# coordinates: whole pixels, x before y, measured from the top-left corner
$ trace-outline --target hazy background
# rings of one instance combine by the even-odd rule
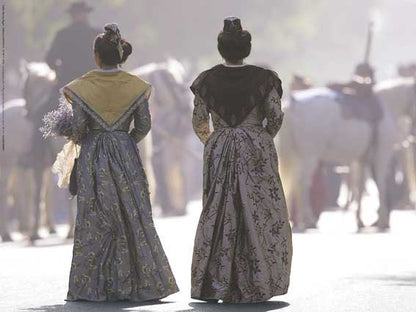
[[[124,37],[132,43],[134,51],[124,68],[131,69],[150,62],[164,60],[168,55],[184,62],[193,73],[222,61],[216,49],[216,37],[222,26],[224,16],[235,15],[240,17],[244,28],[251,32],[253,39],[252,53],[246,62],[267,64],[279,72],[286,84],[294,72],[309,76],[315,84],[320,85],[336,80],[348,80],[355,64],[363,59],[368,23],[371,18],[377,22],[370,62],[376,67],[378,80],[396,76],[396,65],[416,61],[416,24],[414,20],[416,13],[416,0],[258,0],[254,1],[232,0],[177,0],[173,1],[151,0],[91,0],[87,3],[95,8],[90,17],[91,25],[101,28],[107,22],[117,22]],[[20,96],[19,59],[24,58],[29,61],[43,61],[55,33],[69,23],[69,15],[65,12],[72,0],[7,0],[6,8],[6,100]]]

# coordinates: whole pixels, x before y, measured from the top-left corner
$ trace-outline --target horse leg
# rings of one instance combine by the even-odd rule
[[[54,184],[53,175],[52,175],[50,170],[48,169],[45,174],[44,181],[44,191],[42,192],[44,196],[42,196],[43,198],[44,206],[45,210],[46,222],[47,227],[50,234],[56,234],[56,230],[53,218],[53,214],[55,205],[55,199]]]
[[[288,207],[289,217],[292,222],[293,227],[298,227],[298,220],[296,214],[296,203],[294,194],[295,186],[295,180],[294,182],[295,174],[295,170],[296,168],[290,160],[292,159],[287,159],[281,158],[280,160],[279,173],[283,184],[283,188],[287,203]]]
[[[8,228],[8,220],[9,214],[8,216],[9,209],[7,200],[8,190],[8,182],[11,170],[9,166],[2,166],[0,169],[0,236],[3,242],[12,241]]]
[[[154,155],[152,159],[155,176],[156,184],[156,193],[157,199],[160,204],[161,211],[163,216],[171,216],[176,214],[175,209],[175,203],[171,200],[175,195],[171,186],[172,183],[174,183],[174,177],[171,172],[172,168],[172,164],[166,162],[166,158],[164,154],[167,151],[160,151]]]
[[[387,169],[389,165],[388,163],[385,163],[385,168],[381,168],[381,164],[378,163],[375,175],[376,175],[376,183],[379,191],[380,201],[380,206],[378,211],[379,217],[376,223],[377,227],[382,230],[390,228],[390,208],[388,204],[386,195],[387,191],[386,186],[386,179],[388,175]],[[379,161],[379,163],[384,163],[384,161]]]
[[[33,241],[39,239],[40,237],[38,233],[39,228],[40,224],[40,214],[41,194],[42,190],[43,174],[43,168],[35,168],[34,171],[34,191],[33,202],[35,211],[34,212],[34,224],[33,228],[32,233],[30,236],[30,240]]]
[[[354,193],[353,174],[353,170],[351,166],[350,165],[349,172],[343,176],[343,181],[347,189],[346,201],[345,202],[342,206],[341,210],[347,212],[349,209],[353,201],[354,197]]]
[[[163,157],[163,161],[165,169],[167,185],[166,185],[168,192],[168,196],[171,207],[171,212],[168,213],[168,215],[173,215],[178,216],[186,214],[186,205],[187,207],[186,196],[185,181],[182,169],[181,168],[181,158],[180,151],[171,147],[170,159],[168,153],[164,153]]]
[[[156,186],[154,172],[152,164],[152,133],[150,132],[145,138],[138,143],[138,147],[143,166],[145,170],[149,186],[150,198],[152,205],[154,204],[155,196],[155,184]]]
[[[313,213],[310,201],[309,191],[311,186],[314,172],[318,164],[318,160],[311,158],[306,158],[298,164],[299,171],[297,171],[296,182],[297,187],[295,188],[296,206],[297,210],[298,222],[300,230],[311,228],[316,228],[317,218]]]
[[[354,171],[356,175],[355,180],[357,184],[356,183],[355,192],[356,200],[357,204],[356,217],[357,231],[361,231],[362,228],[364,228],[364,224],[361,217],[362,202],[362,198],[365,188],[366,177],[365,172],[365,168],[363,164],[361,163],[357,163]]]
[[[413,144],[408,144],[410,145],[403,149],[404,156],[403,154],[404,171],[409,191],[409,199],[408,199],[411,205],[415,207],[416,205],[416,175],[415,154],[415,150],[414,152],[415,145]]]
[[[274,140],[276,148],[278,152],[278,162],[279,174],[281,178],[283,190],[285,195],[290,220],[294,230],[303,230],[299,228],[299,214],[298,212],[300,203],[297,199],[299,198],[297,190],[298,189],[299,163],[301,163],[299,157],[299,153],[295,147],[294,139],[291,134],[292,124],[289,117],[284,124]]]
[[[318,220],[323,210],[328,198],[328,195],[326,187],[326,181],[327,177],[325,173],[324,173],[326,169],[324,163],[320,160],[313,174],[311,187],[310,192],[310,199],[312,210]]]
[[[388,127],[380,128],[379,141],[376,152],[373,158],[373,170],[376,184],[378,189],[380,206],[378,211],[379,217],[376,226],[381,230],[387,230],[390,226],[390,203],[388,202],[387,191],[387,180],[394,152],[393,148],[394,144],[394,136],[393,138],[394,129],[388,129]]]
[[[12,174],[13,178],[9,180],[10,184],[9,193],[13,198],[13,209],[15,210],[18,223],[18,231],[26,236],[28,234],[30,226],[30,219],[27,207],[27,199],[30,198],[30,194],[28,194],[28,187],[29,181],[27,176],[30,171],[26,169],[15,166],[12,171],[14,173]]]

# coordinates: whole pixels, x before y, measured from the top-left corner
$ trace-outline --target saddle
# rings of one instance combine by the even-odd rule
[[[366,85],[362,85],[353,81],[346,84],[334,84],[328,85],[328,88],[336,92],[337,95],[336,100],[341,104],[342,116],[347,119],[352,118],[362,120],[367,122],[371,125],[377,124],[383,117],[383,112],[378,98],[372,91],[371,86]]]
[[[364,92],[354,92],[349,84],[338,84],[336,85],[327,86],[327,88],[314,88],[302,91],[295,92],[291,94],[292,101],[297,102],[307,102],[315,97],[323,97],[332,99],[335,102],[339,103],[341,110],[341,116],[345,119],[355,119],[367,122],[371,130],[371,141],[367,150],[362,156],[362,160],[366,162],[371,158],[378,139],[378,123],[383,117],[383,113],[381,105],[377,97],[373,93],[372,91],[368,93]]]
[[[326,87],[336,92],[336,100],[340,105],[343,118],[348,119],[352,118],[364,121],[368,123],[371,129],[371,141],[366,152],[364,154],[362,158],[364,162],[368,162],[371,158],[378,140],[378,124],[383,117],[383,111],[379,100],[372,90],[372,85],[362,84],[355,81],[352,81],[346,84],[331,84]]]

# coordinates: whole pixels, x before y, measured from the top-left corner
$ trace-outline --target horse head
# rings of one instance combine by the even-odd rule
[[[308,77],[299,75],[298,74],[294,74],[290,83],[290,90],[291,92],[300,90],[304,90],[309,89],[313,87],[311,80]]]
[[[54,71],[50,69],[46,63],[40,62],[31,62],[21,61],[21,72],[24,79],[23,96],[26,101],[26,108],[30,114],[35,114],[47,103],[53,88],[56,84],[56,75]]]
[[[152,102],[156,103],[155,107],[162,105],[169,111],[169,107],[173,109],[186,110],[186,108],[190,107],[191,99],[190,92],[185,84],[185,74],[186,72],[184,67],[178,60],[170,59],[165,62],[148,64],[135,69],[132,73],[141,77],[149,82],[155,88],[151,100]]]

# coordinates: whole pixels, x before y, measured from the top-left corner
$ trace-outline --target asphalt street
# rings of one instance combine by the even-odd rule
[[[294,251],[292,268],[291,283],[288,294],[273,298],[268,302],[256,304],[207,304],[190,298],[190,265],[194,235],[201,206],[201,202],[193,202],[188,207],[189,214],[184,217],[160,218],[155,220],[157,229],[181,291],[160,301],[141,304],[125,302],[107,303],[65,302],[72,251],[72,241],[64,239],[66,226],[58,227],[58,235],[48,236],[32,245],[14,236],[18,241],[11,243],[0,243],[0,312],[25,311],[132,311],[154,312],[158,311],[175,312],[196,311],[211,312],[215,311],[262,312],[270,311],[299,312],[365,312],[416,312],[416,211],[396,211],[392,213],[391,228],[390,232],[380,233],[371,228],[358,234],[355,231],[353,213],[335,212],[327,212],[322,215],[318,230],[294,234]],[[372,218],[370,210],[367,220]]]

